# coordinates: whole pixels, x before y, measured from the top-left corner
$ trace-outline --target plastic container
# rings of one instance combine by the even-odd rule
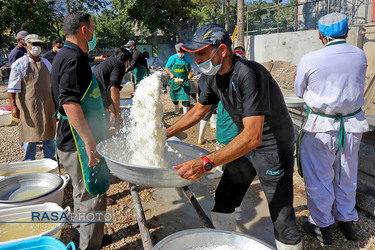
[[[11,111],[8,111],[0,110],[0,126],[6,126],[11,125],[12,121],[12,116]]]
[[[55,191],[44,196],[34,199],[27,201],[22,202],[6,203],[0,203],[0,207],[0,211],[2,211],[1,209],[12,208],[21,206],[25,206],[38,204],[42,204],[47,202],[51,202],[55,203],[60,206],[62,206],[64,194],[64,190],[68,183],[70,179],[70,177],[67,173],[65,176],[60,176],[63,180],[63,182],[62,186]]]
[[[57,239],[53,237],[49,236],[43,236],[41,237],[13,243],[1,246],[0,245],[0,250],[13,250],[17,249],[30,250],[64,250],[69,249],[76,250],[75,246],[73,242],[71,242],[66,246],[60,241]]]
[[[1,236],[6,239],[12,238],[12,239],[0,242],[0,246],[4,245],[37,238],[43,236],[52,236],[56,238],[60,238],[61,234],[62,227],[64,223],[60,222],[61,223],[56,222],[56,225],[48,226],[48,223],[31,223],[31,212],[38,212],[42,213],[46,211],[53,211],[62,212],[64,211],[67,216],[70,212],[70,207],[66,207],[65,209],[55,203],[44,203],[44,204],[25,206],[18,207],[0,210],[0,222],[2,222],[0,225]],[[35,232],[39,232],[35,235],[31,235],[30,230],[35,230]],[[19,234],[16,237],[13,233],[16,232]],[[6,235],[7,231],[11,231],[7,233],[10,235]],[[10,226],[6,228],[4,227],[10,225]],[[19,247],[14,249],[20,249]],[[16,230],[12,227],[14,226]]]
[[[58,167],[58,163],[55,161],[51,159],[44,159],[40,160],[24,161],[20,162],[4,163],[0,164],[0,179],[6,177],[12,176],[18,174],[30,173],[45,172],[54,172]]]

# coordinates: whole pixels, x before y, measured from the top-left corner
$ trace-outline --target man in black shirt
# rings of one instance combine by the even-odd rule
[[[126,68],[126,73],[130,72],[130,71],[134,70],[135,79],[135,83],[136,85],[148,75],[148,69],[147,62],[142,53],[136,49],[136,43],[132,40],[131,40],[126,44],[123,46],[128,49],[132,54],[132,58],[127,69]]]
[[[51,64],[52,65],[53,60],[56,55],[61,49],[63,47],[63,43],[62,40],[59,39],[55,40],[52,46],[53,46],[51,51],[49,51],[42,56],[47,59]]]
[[[17,44],[11,52],[10,51],[9,58],[9,67],[11,67],[12,63],[16,61],[19,58],[23,56],[27,53],[27,51],[25,47],[25,38],[28,34],[28,32],[26,31],[21,31],[19,32],[18,32],[16,37],[17,41]]]
[[[92,84],[92,74],[88,59],[87,52],[94,47],[91,41],[95,41],[94,30],[94,24],[89,14],[81,12],[71,12],[64,18],[63,27],[66,38],[64,46],[54,59],[51,74],[51,85],[53,98],[56,109],[59,111],[61,118],[58,125],[56,142],[58,155],[61,162],[71,177],[73,188],[74,208],[75,212],[106,211],[106,195],[93,195],[87,191],[87,181],[83,174],[83,166],[81,166],[82,155],[82,151],[76,147],[77,134],[84,143],[84,149],[88,157],[88,166],[98,169],[101,165],[100,156],[96,150],[96,137],[97,131],[90,128],[88,121],[89,117],[84,112],[84,98],[92,96],[99,99],[101,106],[102,102],[100,95],[92,93],[85,94]],[[73,240],[80,249],[99,249],[101,245],[104,233],[104,223],[73,223]],[[72,132],[73,128],[75,132],[73,136]],[[96,92],[100,92],[98,88]]]
[[[239,206],[249,186],[257,175],[260,181],[268,202],[270,214],[274,227],[274,232],[277,248],[282,249],[302,249],[301,237],[295,222],[295,216],[293,206],[293,194],[294,138],[293,125],[279,87],[268,71],[261,65],[253,61],[246,60],[234,55],[231,49],[232,42],[226,30],[216,24],[209,24],[201,27],[195,34],[192,40],[180,47],[186,51],[195,53],[197,66],[203,74],[207,74],[206,83],[197,103],[192,109],[177,122],[166,130],[168,138],[192,126],[200,121],[213,104],[217,104],[220,100],[238,128],[238,135],[226,146],[206,156],[186,162],[174,167],[178,170],[177,174],[186,179],[198,180],[208,171],[216,166],[227,164],[215,194],[215,204],[211,213],[211,217],[216,228],[226,230],[236,230],[235,208]]]
[[[109,123],[108,108],[111,110],[111,116],[115,121],[115,126],[118,130],[122,125],[122,120],[120,106],[120,90],[122,89],[121,84],[123,78],[125,74],[125,64],[130,58],[131,60],[131,55],[129,51],[123,48],[121,48],[116,50],[115,54],[111,57],[97,65],[95,67],[93,71],[97,80],[98,81],[105,110],[107,123],[108,121]]]
[[[146,48],[144,48],[143,53],[142,53],[145,59],[147,60],[149,57],[149,53]]]

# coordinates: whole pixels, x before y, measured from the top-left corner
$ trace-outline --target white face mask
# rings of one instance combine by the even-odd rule
[[[32,46],[30,51],[29,51],[31,55],[36,56],[38,56],[41,52],[41,47],[39,46]]]
[[[222,65],[223,57],[221,60],[220,64],[213,66],[212,61],[211,61],[213,57],[214,57],[217,52],[219,48],[215,51],[215,52],[213,56],[208,60],[199,64],[197,64],[197,66],[202,73],[206,75],[216,75],[217,73],[220,69]]]
[[[58,52],[62,49],[59,48],[54,49],[57,51],[55,52]]]
[[[182,59],[184,57],[184,53],[177,53],[178,57]]]

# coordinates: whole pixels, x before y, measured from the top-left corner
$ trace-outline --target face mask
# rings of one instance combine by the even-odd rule
[[[220,64],[215,66],[213,66],[212,61],[211,61],[213,57],[214,57],[217,52],[219,48],[218,48],[212,57],[208,60],[197,65],[199,69],[203,74],[208,75],[216,75],[219,70],[220,70],[222,63],[223,57],[221,60]]]
[[[59,52],[61,49],[62,48],[56,48],[56,52]]]
[[[184,53],[177,53],[177,54],[179,58],[183,58],[184,57]]]
[[[89,50],[88,48],[88,52],[92,51],[95,47],[97,42],[95,34],[92,32],[87,28],[87,30],[91,32],[93,35],[93,36],[92,40],[88,41],[86,38],[85,36],[85,38],[88,44]]]
[[[38,56],[41,52],[41,47],[39,46],[32,46],[30,51],[29,51],[31,55],[36,56]]]

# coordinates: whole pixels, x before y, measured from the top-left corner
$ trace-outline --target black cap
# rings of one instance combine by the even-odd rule
[[[213,23],[209,24],[207,24],[202,26],[202,27],[197,30],[192,39],[192,40],[182,45],[181,48],[186,51],[191,52],[196,52],[205,48],[209,46],[210,45],[217,45],[224,44],[230,47],[232,44],[231,38],[226,30],[221,26],[217,24]]]

